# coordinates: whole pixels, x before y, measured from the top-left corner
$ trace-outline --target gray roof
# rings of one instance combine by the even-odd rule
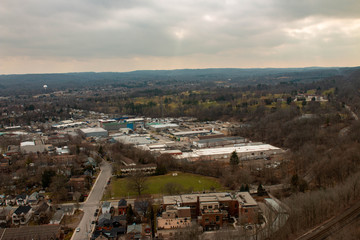
[[[27,213],[31,210],[31,206],[19,206],[15,211],[14,213],[17,215],[20,215],[22,213],[26,214]]]
[[[62,210],[57,210],[54,215],[52,219],[52,221],[61,221],[62,217],[63,219],[64,211]]]

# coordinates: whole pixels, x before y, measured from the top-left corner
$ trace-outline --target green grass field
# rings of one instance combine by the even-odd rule
[[[173,186],[176,186],[176,193],[188,193],[201,191],[206,190],[215,190],[220,191],[224,190],[224,189],[219,182],[218,179],[199,175],[194,174],[177,172],[177,177],[170,173],[166,175],[156,176],[150,176],[146,183],[147,187],[143,194],[160,195],[165,194],[163,195],[169,194],[169,185],[167,189],[166,186],[167,183],[172,183]],[[104,198],[108,199],[112,198],[117,199],[122,197],[133,196],[137,195],[136,191],[128,189],[127,184],[127,178],[118,178],[120,179],[113,178],[110,186],[111,192],[109,191],[105,194]]]

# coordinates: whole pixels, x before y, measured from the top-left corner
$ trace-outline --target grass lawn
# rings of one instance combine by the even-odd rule
[[[218,179],[194,174],[177,172],[177,176],[173,176],[173,172],[168,174],[159,176],[150,176],[146,183],[147,187],[143,194],[149,194],[153,195],[158,194],[168,194],[164,187],[165,187],[166,183],[174,183],[182,187],[182,193],[188,193],[214,189],[218,191],[222,191],[224,189],[219,182]],[[105,199],[113,198],[117,199],[118,198],[130,196],[135,196],[137,195],[136,191],[129,191],[127,187],[127,178],[118,178],[120,179],[113,178],[111,182],[111,193],[108,192],[105,197]]]

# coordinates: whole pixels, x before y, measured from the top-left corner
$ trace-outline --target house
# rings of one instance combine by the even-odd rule
[[[127,201],[125,199],[121,199],[118,203],[118,214],[121,215],[126,215],[127,207]]]
[[[32,205],[36,205],[38,203],[39,197],[39,193],[37,192],[35,192],[31,194],[28,198],[28,204]]]
[[[142,226],[138,224],[134,224],[132,225],[128,225],[127,228],[127,234],[126,239],[132,240],[136,240],[141,238],[142,230]]]
[[[41,218],[41,216],[50,212],[50,206],[45,202],[43,202],[37,206],[34,211],[34,214],[33,215],[35,220],[37,220]]]
[[[11,216],[13,212],[13,211],[12,207],[8,206],[4,207],[3,206],[0,210],[0,227],[2,227],[6,226],[9,221],[11,220]]]
[[[14,225],[25,224],[29,221],[33,213],[32,208],[31,206],[19,206],[12,215],[12,222]]]
[[[109,202],[105,202],[107,201],[103,202],[102,207],[102,211],[103,215],[105,213],[110,213],[111,207],[111,203]]]
[[[5,198],[5,204],[8,206],[14,206],[16,203],[16,199],[15,197],[11,195],[7,195]]]
[[[91,157],[88,157],[86,162],[83,164],[86,166],[92,166],[93,168],[97,167],[97,163],[96,160]]]
[[[16,196],[15,199],[17,205],[20,206],[26,205],[28,202],[28,195],[26,194],[20,194]]]
[[[61,210],[57,210],[54,215],[52,219],[50,220],[50,224],[60,224],[61,221],[65,214],[63,210],[59,209]]]
[[[98,236],[102,235],[105,236],[109,239],[113,238],[116,239],[118,235],[125,234],[126,232],[126,217],[124,216],[117,216],[113,218],[110,217],[112,216],[109,213],[103,214],[99,217],[99,220],[95,228],[94,236]]]
[[[75,209],[74,205],[59,205],[61,206],[57,208],[57,210],[61,210],[65,212],[63,213],[66,215],[74,215]]]
[[[149,224],[143,223],[145,224],[141,224],[142,228],[142,233],[141,231],[142,239],[151,239],[151,233],[152,235],[151,226]]]
[[[128,225],[127,228],[127,232],[126,239],[132,240],[139,239],[151,239],[151,229],[150,225],[146,224],[134,224],[132,225]]]

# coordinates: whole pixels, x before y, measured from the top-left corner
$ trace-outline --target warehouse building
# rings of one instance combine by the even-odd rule
[[[193,142],[193,145],[198,147],[199,148],[213,147],[220,146],[228,145],[233,144],[238,144],[245,143],[247,140],[245,138],[241,137],[221,137],[217,138],[212,138],[202,139]]]
[[[281,149],[268,144],[258,143],[248,143],[240,146],[229,147],[211,148],[198,149],[191,152],[183,152],[183,154],[175,156],[176,158],[181,159],[187,159],[188,161],[209,160],[225,161],[229,161],[232,152],[236,151],[237,154],[240,160],[247,160],[263,158],[270,157],[268,156],[279,154],[285,151]]]
[[[102,128],[98,128],[100,127],[96,128],[88,128],[80,129],[80,133],[86,138],[91,137],[107,137],[108,135],[108,131]]]
[[[170,123],[163,123],[165,124],[157,123],[149,123],[151,124],[147,124],[150,129],[155,131],[159,131],[163,130],[168,129],[178,128],[179,126],[178,124]]]

